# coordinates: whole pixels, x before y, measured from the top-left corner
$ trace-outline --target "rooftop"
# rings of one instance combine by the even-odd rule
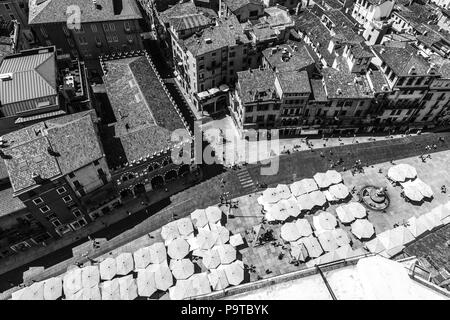
[[[283,93],[311,93],[311,88],[307,71],[289,71],[285,72],[280,72],[275,75],[278,79]]]
[[[37,24],[61,22],[66,23],[72,12],[67,13],[68,6],[76,5],[80,7],[81,11],[81,23],[85,23],[105,21],[128,20],[139,19],[143,18],[135,0],[121,0],[117,1],[107,0],[97,0],[95,6],[92,1],[80,0],[29,0],[29,25]],[[116,2],[119,5],[115,6]]]
[[[324,68],[322,72],[324,79],[325,88],[327,93],[328,98],[370,98],[374,96],[365,78],[348,72],[341,71],[331,68]]]
[[[387,80],[383,74],[380,70],[371,70],[371,71],[367,73],[367,77],[373,91],[377,93],[378,92],[382,92],[385,90],[382,88],[387,88],[384,86],[388,86]]]
[[[412,68],[415,68],[415,75],[427,75],[430,65],[422,56],[420,56],[412,46],[406,44],[404,48],[400,48],[396,47],[381,45],[376,45],[372,46],[373,49],[380,58],[394,71],[396,75],[401,76],[405,76],[409,75]]]
[[[0,81],[1,102],[3,105],[50,96],[55,96],[57,93],[56,70],[56,57],[53,48],[50,47],[39,50],[33,50],[34,54],[29,51],[24,51],[21,53],[8,56],[4,58],[0,66],[0,75],[10,75],[10,80],[6,80]],[[27,87],[27,91],[22,89]]]
[[[218,19],[216,25],[209,28],[204,29],[197,34],[195,34],[188,38],[182,41],[185,47],[195,56],[200,56],[206,53],[218,50],[225,47],[232,47],[241,44],[249,43],[250,41],[244,33],[243,28],[235,16],[229,16],[231,17]]]
[[[350,51],[353,56],[357,59],[362,58],[370,58],[374,57],[374,55],[370,49],[369,47],[364,44],[360,43],[356,44],[351,44],[350,47]]]
[[[263,6],[261,0],[223,0],[226,4],[229,9],[234,12],[235,11],[247,5],[251,4]]]
[[[264,50],[263,53],[264,58],[269,62],[270,66],[280,72],[297,70],[301,70],[311,65],[315,64],[315,60],[313,59],[304,45],[298,46],[295,45],[291,47],[290,45],[285,44],[275,47],[277,48],[269,48]]]
[[[14,192],[19,192],[27,188],[35,186],[37,183],[33,177],[37,176],[44,180],[49,179],[72,172],[102,157],[103,153],[94,128],[93,111],[79,113],[80,114],[42,122],[16,131],[3,136],[8,146],[3,150],[6,155],[4,162],[8,171]]]
[[[327,97],[325,89],[323,85],[323,83],[322,79],[311,79],[310,82],[312,91],[314,98],[315,101],[327,101]]]
[[[211,13],[203,8],[196,7],[194,3],[190,2],[186,2],[182,3],[178,3],[163,12],[159,13],[159,17],[162,23],[165,23],[173,26],[177,31],[190,29],[199,27],[206,26],[212,23],[212,18],[216,18]]]
[[[6,189],[0,190],[0,217],[6,216],[7,215],[26,208],[25,204],[19,199],[13,196],[13,190],[12,188],[8,188]]]
[[[177,129],[185,129],[183,122],[168,97],[145,55],[135,57],[105,61],[106,73],[104,80],[107,93],[115,116],[117,120],[115,124],[115,136],[120,139],[129,162],[151,155],[173,145],[170,134]]]
[[[275,77],[275,73],[271,70],[265,70],[256,69],[252,70],[242,71],[237,73],[238,79],[238,88],[241,99],[243,103],[248,103],[253,102],[259,100],[271,100],[276,98],[276,93],[274,89]]]

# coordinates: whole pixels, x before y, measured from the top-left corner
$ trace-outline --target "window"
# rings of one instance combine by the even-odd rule
[[[32,200],[35,205],[38,205],[43,203],[42,197],[41,199],[40,197]]]
[[[53,219],[55,220],[50,221],[53,225],[55,227],[59,227],[63,224],[57,219]]]
[[[70,179],[71,178],[74,178],[75,176],[76,175],[72,172],[68,175]]]
[[[264,122],[264,120],[265,116],[263,115],[259,116],[257,116],[257,122]]]
[[[130,25],[131,24],[127,21],[124,22],[124,27],[126,31],[130,31],[131,30]]]
[[[9,14],[9,15],[11,19],[11,20],[15,20],[15,16],[13,14]]]
[[[65,187],[61,187],[56,190],[59,195],[60,195],[66,192],[67,190],[66,191]]]
[[[63,31],[66,36],[70,36],[70,33],[68,29],[64,24],[63,27]]]
[[[245,109],[246,112],[252,112],[253,110],[253,106],[246,106]]]
[[[68,203],[72,201],[72,197],[69,195],[66,196],[62,198],[65,203]]]
[[[74,47],[75,45],[72,39],[67,39],[68,43],[70,47]]]
[[[84,36],[80,36],[79,39],[80,44],[85,45],[89,44],[88,43],[85,37]]]
[[[247,117],[245,117],[245,123],[252,123],[253,121],[253,117],[251,116]]]
[[[93,162],[94,166],[98,166],[99,165],[99,161],[97,160],[96,160]]]
[[[97,26],[98,25],[92,24],[91,25],[91,31],[95,33],[98,31]]]
[[[48,35],[45,28],[42,26],[41,26],[40,30],[42,35],[47,38],[48,36]]]
[[[50,208],[46,205],[42,207],[41,206],[40,211],[43,213],[45,213],[50,211]]]
[[[9,11],[10,10],[10,6],[9,5],[5,3],[4,5],[7,11],[8,10]]]
[[[110,23],[109,26],[109,27],[111,31],[115,31],[115,24],[114,23]]]
[[[109,31],[109,25],[107,23],[103,23],[103,27],[104,31]]]
[[[55,213],[51,213],[47,215],[46,216],[45,218],[49,221],[54,220],[52,219],[56,219],[58,218],[56,214]]]
[[[270,121],[275,121],[275,115],[268,115],[268,116],[267,120]]]

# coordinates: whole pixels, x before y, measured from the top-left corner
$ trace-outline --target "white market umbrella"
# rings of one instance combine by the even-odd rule
[[[312,198],[311,198],[310,194],[303,194],[296,198],[299,206],[302,210],[305,210],[310,211],[315,205]]]
[[[111,280],[102,282],[100,285],[102,300],[120,300],[121,298],[120,294],[119,279],[118,278]]]
[[[20,300],[44,300],[44,283],[45,282],[41,281],[40,282],[36,282],[29,286],[23,289],[26,289],[26,294],[22,295]]]
[[[310,193],[310,192],[318,190],[318,187],[314,179],[302,179],[302,180],[294,182],[294,183],[290,185],[291,193],[295,196],[297,197],[303,194]]]
[[[308,252],[304,244],[300,244],[298,245],[292,245],[291,247],[291,251],[290,251],[292,258],[298,261],[304,261],[309,257]]]
[[[356,221],[352,223],[351,228],[351,232],[359,239],[368,239],[372,237],[375,232],[373,224],[371,223],[366,219],[357,219]]]
[[[284,199],[288,199],[293,196],[292,195],[289,188],[286,184],[279,184],[275,189],[278,195],[281,200]]]
[[[145,269],[151,262],[152,264],[152,256],[151,258],[152,250],[148,247],[142,247],[134,252],[133,255],[135,269]]]
[[[301,237],[306,237],[310,236],[313,232],[310,224],[307,219],[299,219],[295,221],[295,224],[299,232]]]
[[[334,230],[337,223],[336,219],[331,213],[324,211],[320,211],[318,215],[314,216],[313,217],[313,224],[316,231],[320,232],[326,230]]]
[[[132,275],[128,275],[120,278],[118,278],[120,293],[121,300],[133,300],[137,298],[138,296],[136,280],[135,279],[134,280]]]
[[[309,195],[314,206],[316,206],[323,207],[326,203],[327,201],[325,195],[320,191],[314,191],[309,194]]]
[[[428,231],[428,224],[426,224],[424,219],[418,219],[415,217],[411,217],[411,218],[407,220],[407,228],[415,238],[419,237],[419,236]]]
[[[278,202],[272,206],[268,212],[269,215],[274,219],[280,221],[284,221],[290,217],[289,212],[282,202]]]
[[[98,266],[86,266],[81,269],[82,273],[82,284],[83,288],[90,288],[95,286],[99,284],[100,280],[100,274]]]
[[[225,272],[228,281],[230,285],[239,285],[244,279],[244,267],[242,261],[237,260],[239,261],[234,261],[233,263],[226,265],[221,265],[220,267],[221,269],[222,267]]]
[[[138,272],[136,280],[137,288],[138,295],[142,297],[149,297],[151,296],[157,291],[155,281],[155,274],[153,271],[146,269],[142,269],[138,271]]]
[[[282,239],[287,242],[295,241],[301,237],[302,235],[297,227],[296,223],[292,222],[293,223],[285,223],[285,224],[281,226],[281,234],[280,234]]]
[[[236,249],[232,246],[228,244],[223,245],[214,247],[216,248],[220,258],[221,264],[229,264],[236,260]]]
[[[55,300],[59,299],[62,295],[63,294],[62,283],[62,279],[59,277],[55,277],[48,279],[43,282],[43,294],[44,300]]]
[[[150,251],[151,263],[156,264],[162,263],[167,260],[167,253],[165,245],[161,242],[157,242],[149,246]]]
[[[276,189],[277,188],[267,188],[267,189],[263,191],[262,198],[263,203],[271,204],[276,203],[281,200],[281,198],[279,194]]]
[[[341,246],[334,251],[333,252],[333,259],[334,261],[343,259],[347,259],[352,257],[355,255],[354,252],[349,244],[348,244]]]
[[[169,241],[177,238],[181,236],[179,232],[177,223],[176,221],[172,221],[163,226],[161,230],[161,236],[165,241]]]
[[[338,228],[331,231],[335,240],[335,241],[339,247],[349,245],[350,243],[350,238],[349,238],[347,233],[344,229],[340,228]]]
[[[214,291],[222,290],[226,288],[230,285],[227,278],[225,271],[222,269],[211,269],[209,274],[208,275],[208,279],[210,283],[210,284]]]
[[[339,200],[339,199],[334,196],[329,190],[324,190],[323,193],[325,197],[328,202],[335,202]]]
[[[85,287],[80,291],[78,292],[81,292],[81,299],[84,300],[102,300],[100,289],[98,284],[92,287]]]
[[[406,197],[412,201],[416,202],[420,202],[423,200],[423,196],[417,187],[414,186],[410,184],[408,185],[407,185],[403,188],[403,192],[405,196]]]
[[[400,170],[407,179],[414,179],[417,177],[417,173],[416,169],[412,166],[408,164],[397,164],[398,170]]]
[[[329,170],[325,173],[327,177],[327,180],[331,182],[333,184],[338,184],[342,182],[343,180],[341,174],[339,173],[335,170]]]
[[[194,274],[194,266],[192,262],[188,259],[174,260],[172,259],[170,262],[170,268],[175,279],[179,280],[183,280],[188,278]]]
[[[345,205],[344,204],[344,209],[352,214],[352,216],[358,219],[361,219],[366,217],[367,216],[367,212],[366,209],[361,203],[357,202],[351,202]]]
[[[124,252],[126,253],[122,253],[116,257],[117,275],[126,275],[133,271],[134,267],[134,262],[132,254],[128,252]]]
[[[438,217],[437,211],[433,209],[433,210],[429,212],[424,214],[422,219],[423,219],[427,220],[430,227],[434,228],[438,227],[442,225],[442,220],[441,222],[439,215]]]
[[[237,247],[244,244],[244,241],[241,235],[241,234],[237,233],[239,234],[235,234],[231,236],[230,237],[229,242],[232,246]]]
[[[197,273],[192,275],[190,279],[191,279],[192,283],[192,297],[208,294],[212,291],[208,277],[208,273],[207,272],[203,272],[201,273]]]
[[[288,214],[290,216],[295,218],[296,217],[301,213],[301,209],[297,202],[297,200],[293,197],[289,197],[291,198],[281,200],[280,203],[282,203]]]
[[[210,231],[202,231],[200,230],[196,238],[197,238],[197,243],[200,250],[203,250],[212,248],[215,244],[219,236],[220,235],[216,232]]]
[[[180,235],[185,236],[186,236],[193,233],[194,232],[194,228],[191,219],[187,217],[183,218],[182,218],[176,221]]]
[[[420,179],[418,178],[413,181],[413,182],[416,187],[425,198],[432,198],[434,194],[432,190],[429,185],[428,185]]]
[[[82,272],[80,268],[74,268],[67,272],[66,273],[63,278],[63,284],[64,294],[67,295],[73,294],[81,290],[83,286],[82,283]]]
[[[390,167],[388,170],[388,178],[396,182],[403,182],[406,180],[405,173],[396,165],[397,166]]]
[[[367,242],[366,242],[364,246],[372,253],[378,253],[382,252],[386,250],[386,248],[383,243],[382,243],[378,237],[375,237],[375,238]]]
[[[211,223],[215,223],[221,220],[222,216],[222,212],[221,209],[216,206],[211,206],[205,209],[207,218],[210,224]]]
[[[436,207],[432,210],[436,214],[438,218],[441,222],[443,224],[445,224],[445,218],[446,220],[449,216],[450,218],[450,202],[447,204],[442,204]]]
[[[323,250],[319,242],[315,237],[311,235],[312,236],[302,238],[297,241],[297,244],[304,244],[308,252],[308,254],[311,258],[315,258],[320,256],[323,252]]]
[[[300,181],[296,181],[289,185],[290,190],[293,196],[297,197],[306,192],[303,192],[302,186]]]
[[[164,262],[160,264],[151,265],[151,268],[146,268],[149,270],[154,272],[155,280],[155,285],[158,290],[165,291],[170,287],[173,285],[173,276],[169,267],[166,262]]]
[[[209,223],[206,215],[206,211],[203,209],[198,209],[194,211],[193,211],[190,216],[192,222],[196,228],[202,227]]]
[[[401,225],[401,226],[394,228],[378,234],[377,238],[382,242],[387,251],[407,244],[414,240],[414,237],[409,230],[405,227]]]
[[[193,292],[193,286],[192,279],[187,279],[185,280],[178,280],[175,285],[169,288],[169,294],[170,300],[183,300],[191,297]]]
[[[100,263],[99,268],[100,274],[100,278],[103,280],[110,280],[114,278],[114,277],[117,273],[117,267],[116,260],[113,258],[107,258],[101,262]]]
[[[218,267],[221,262],[220,256],[218,250],[215,248],[209,250],[208,251],[207,249],[203,255],[202,260],[203,265],[208,269],[214,269]]]
[[[340,183],[338,184],[336,184],[329,187],[329,191],[332,195],[338,199],[346,199],[349,195],[349,190],[344,184]]]
[[[225,227],[219,224],[214,224],[214,226],[211,226],[211,231],[212,231],[218,234],[218,239],[217,237],[216,245],[220,245],[225,244],[230,240],[230,231]]]
[[[355,218],[352,213],[348,210],[346,206],[340,206],[336,208],[336,213],[340,221],[345,224],[348,224],[354,221],[355,219]]]
[[[328,176],[324,173],[318,172],[320,173],[316,173],[313,177],[319,188],[322,189],[328,188],[332,183],[331,182],[328,178]]]
[[[328,252],[333,251],[338,248],[338,244],[337,244],[333,234],[332,231],[324,231],[318,235],[318,239],[320,244],[323,249],[323,250]]]
[[[178,238],[174,240],[169,244],[167,252],[169,256],[173,259],[182,259],[188,255],[189,253],[189,243],[185,240],[181,238]]]

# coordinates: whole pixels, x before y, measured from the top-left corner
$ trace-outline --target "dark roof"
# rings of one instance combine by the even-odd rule
[[[371,70],[371,72],[368,72],[367,75],[368,78],[372,88],[374,92],[378,93],[384,91],[383,89],[386,85],[388,89],[389,88],[388,83],[385,77],[381,71],[379,70]]]
[[[178,129],[186,130],[182,120],[175,109],[153,69],[145,56],[129,58],[105,61],[106,73],[104,80],[107,93],[116,119],[115,127],[116,137],[120,139],[129,162],[148,156],[174,145],[170,140],[170,133]]]
[[[307,71],[289,71],[285,72],[280,72],[275,75],[278,79],[283,93],[311,93],[311,88]]]
[[[178,31],[182,30],[195,29],[193,28],[205,27],[212,24],[213,23],[211,19],[206,17],[202,14],[190,14],[192,15],[187,15],[180,17],[175,17],[170,19],[170,23],[173,28]]]
[[[370,49],[369,47],[364,44],[350,44],[350,51],[352,54],[356,59],[363,58],[370,58],[374,57],[374,55]]]
[[[323,80],[321,79],[310,79],[311,87],[315,102],[316,101],[327,101],[327,97],[325,89],[323,85]]]
[[[178,3],[172,7],[158,14],[162,23],[166,23],[172,26],[177,30],[184,30],[199,27],[210,25],[213,21],[212,19],[218,17],[213,10],[209,10],[206,8],[196,7],[194,3],[190,2],[183,3]]]
[[[238,87],[239,95],[243,103],[248,103],[256,101],[255,96],[259,97],[259,100],[271,100],[277,98],[274,85],[275,85],[275,73],[271,70],[266,70],[255,69],[253,70],[249,70],[237,72],[238,80]]]
[[[226,4],[229,9],[234,12],[235,11],[247,5],[251,4],[258,5],[262,7],[263,5],[264,4],[260,1],[262,0],[223,0]]]
[[[92,112],[82,112],[79,117],[70,117],[65,120],[63,116],[57,120],[38,123],[4,135],[3,139],[8,143],[3,152],[9,157],[4,160],[14,192],[19,192],[24,189],[34,186],[36,183],[33,179],[33,174],[37,174],[44,179],[49,179],[69,173],[85,166],[90,163],[103,157],[103,151],[94,128]],[[55,151],[52,155],[49,150]]]
[[[56,54],[50,50],[45,52],[28,55],[19,54],[15,55],[11,55],[4,58],[0,66],[0,74],[12,74],[12,80],[6,81],[0,81],[0,91],[1,93],[0,100],[3,105],[50,96],[55,96],[57,93],[56,70]]]
[[[67,13],[69,5],[77,5],[81,10],[81,23],[97,22],[102,21],[129,20],[138,19],[143,18],[135,1],[136,0],[123,0],[119,1],[107,0],[96,0],[97,7],[94,6],[93,1],[87,0],[29,0],[29,24],[36,24],[62,22],[66,23],[72,12]],[[114,2],[122,2],[122,9],[120,14],[115,14]]]
[[[406,7],[401,5],[397,5],[398,11],[395,12],[396,14],[404,19],[410,23],[414,27],[423,23],[426,23],[432,20],[436,15],[434,11],[431,7],[425,5],[421,5],[416,3],[412,3]]]
[[[159,16],[160,22],[165,23],[170,23],[170,19],[180,17],[187,15],[195,14],[199,13],[198,9],[195,5],[195,4],[190,1],[189,2],[179,3],[178,3],[164,11],[159,13]]]
[[[18,198],[13,196],[13,189],[11,188],[6,188],[8,189],[0,190],[0,217],[5,216],[7,215],[26,208],[25,204],[19,199]]]
[[[286,71],[301,70],[311,65],[315,64],[315,60],[313,59],[304,45],[294,47],[286,44],[278,46],[279,49],[273,48],[264,49],[263,54],[264,58],[267,60],[272,68],[275,67],[277,71],[282,72]]]
[[[192,53],[194,57],[202,55],[208,52],[214,51],[226,47],[234,46],[240,43],[249,43],[250,41],[244,33],[243,28],[235,16],[233,15],[227,18],[221,18],[217,20],[217,25],[201,30],[199,34],[195,34],[188,38],[180,41],[184,47],[185,47]]]
[[[327,94],[327,98],[337,98],[348,99],[355,98],[353,99],[362,98],[373,98],[373,93],[366,79],[362,76],[358,76],[349,72],[341,71],[331,68],[323,68],[322,71],[325,87]]]
[[[337,0],[319,0],[316,2],[314,2],[318,5],[322,7],[327,10],[330,8],[333,9],[339,9],[343,8],[343,4]]]
[[[355,23],[340,10],[328,10],[330,11],[325,11],[323,14],[329,18],[333,24],[337,27],[346,27],[351,28],[355,26]]]
[[[423,57],[419,55],[413,47],[407,44],[404,48],[392,47],[380,45],[376,45],[372,46],[373,49],[380,58],[394,71],[397,76],[407,76],[413,66],[417,75],[427,75],[430,65]]]

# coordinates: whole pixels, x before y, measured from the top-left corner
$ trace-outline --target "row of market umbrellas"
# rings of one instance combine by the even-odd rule
[[[403,182],[408,179],[414,179],[417,177],[417,173],[416,169],[412,166],[408,164],[399,164],[393,166],[389,168],[388,172],[388,176],[392,181],[399,182]]]
[[[339,219],[343,224],[347,224],[351,223],[356,219],[362,219],[366,217],[367,213],[365,208],[361,203],[357,202],[348,202],[350,203],[346,204],[340,206],[336,208],[336,213]]]
[[[431,188],[419,178],[418,178],[413,181],[409,181],[402,183],[401,184],[403,188],[403,192],[405,196],[406,197],[412,201],[416,202],[420,202],[425,198],[432,198],[433,196],[433,192]]]
[[[365,254],[364,250],[361,248],[356,249],[352,249],[349,244],[339,247],[332,251],[328,252],[321,256],[307,262],[306,265],[308,267],[312,267],[317,265],[324,264],[343,259],[347,259]]]
[[[329,170],[324,173],[318,172],[320,173],[316,173],[313,177],[315,181],[320,189],[325,189],[331,186],[332,185],[341,183],[343,181],[342,178],[341,174],[339,173],[335,170]]]
[[[377,237],[372,240],[367,242],[365,245],[368,250],[373,253],[378,253],[390,257],[402,251],[405,246],[406,245],[425,233],[443,225],[450,223],[450,200],[446,204],[442,204],[436,207],[429,212],[417,217],[412,217],[407,220],[406,226],[402,225],[389,230],[387,230],[377,235]]]

